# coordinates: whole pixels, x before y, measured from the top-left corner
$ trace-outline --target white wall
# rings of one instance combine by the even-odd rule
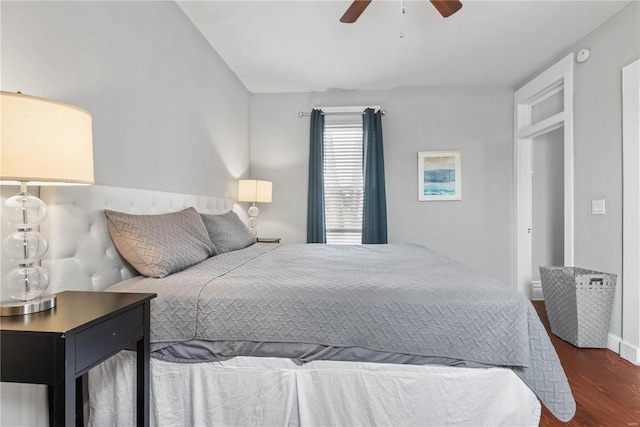
[[[575,191],[575,266],[618,274],[618,282],[612,315],[610,332],[617,337],[621,336],[622,239],[622,129],[621,68],[640,57],[640,2],[633,2],[615,16],[588,35],[571,46],[556,58],[549,61],[549,66],[570,52],[576,52],[582,48],[590,48],[591,54],[589,61],[574,66],[574,127]],[[606,199],[606,215],[591,215],[591,202],[595,199]]]
[[[236,197],[237,178],[249,174],[249,93],[174,2],[1,2],[1,65],[0,86],[3,91],[18,91],[79,106],[89,111],[93,118],[95,181],[101,184],[230,197]],[[46,394],[43,386],[9,384],[1,383],[0,425],[47,425]],[[16,188],[2,188],[3,199]],[[3,236],[8,232],[3,224]],[[9,267],[3,261],[3,270]]]
[[[389,241],[423,244],[470,265],[509,284],[512,274],[513,169],[512,162],[512,90],[508,88],[422,88],[375,92],[341,91],[322,93],[276,94],[253,94],[251,101],[251,160],[253,177],[274,181],[273,203],[261,205],[259,235],[282,237],[286,243],[306,242],[306,228],[309,134],[309,117],[298,118],[298,111],[308,112],[316,106],[379,105],[387,112],[383,120]],[[417,202],[417,155],[418,151],[462,149],[463,177],[463,201]]]

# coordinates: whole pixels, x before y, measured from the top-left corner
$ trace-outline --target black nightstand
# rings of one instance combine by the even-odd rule
[[[262,237],[258,237],[257,240],[257,242],[266,243],[280,243],[281,239],[282,238],[276,238]]]
[[[149,407],[150,301],[157,294],[96,292],[77,292],[70,291],[57,294],[57,305],[53,309],[28,315],[4,317],[0,318],[1,361],[0,380],[6,382],[44,384],[48,385],[50,426],[83,425],[82,414],[82,377],[88,370],[122,350],[135,345],[137,352],[137,426],[149,426]]]

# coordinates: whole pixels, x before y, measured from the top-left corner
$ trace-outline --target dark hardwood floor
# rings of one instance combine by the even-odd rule
[[[592,426],[616,426],[629,427],[640,426],[640,368],[623,359],[609,349],[582,349],[562,340],[551,333],[543,301],[535,301],[534,305],[551,338],[553,344],[559,356],[577,403],[576,415],[569,423],[563,423],[554,418],[543,405],[540,427]]]

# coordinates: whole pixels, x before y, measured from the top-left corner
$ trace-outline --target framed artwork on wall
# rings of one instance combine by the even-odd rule
[[[439,201],[462,200],[462,181],[461,151],[423,151],[418,153],[418,201]]]

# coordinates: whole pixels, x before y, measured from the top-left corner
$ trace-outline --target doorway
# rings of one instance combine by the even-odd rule
[[[559,128],[533,139],[532,153],[532,234],[532,300],[543,300],[542,289],[539,266],[557,266],[564,265],[564,189],[563,185],[564,167],[563,138],[564,128]]]
[[[516,210],[515,233],[514,287],[530,299],[542,297],[540,288],[534,292],[534,260],[533,235],[538,232],[534,227],[534,150],[536,138],[542,148],[542,141],[555,137],[554,130],[562,134],[562,169],[560,181],[554,184],[562,187],[562,265],[573,265],[574,260],[573,151],[573,67],[574,55],[571,53],[534,78],[514,93],[514,133],[515,197]],[[544,162],[540,161],[537,167],[545,167]],[[557,263],[559,257],[551,261]]]

